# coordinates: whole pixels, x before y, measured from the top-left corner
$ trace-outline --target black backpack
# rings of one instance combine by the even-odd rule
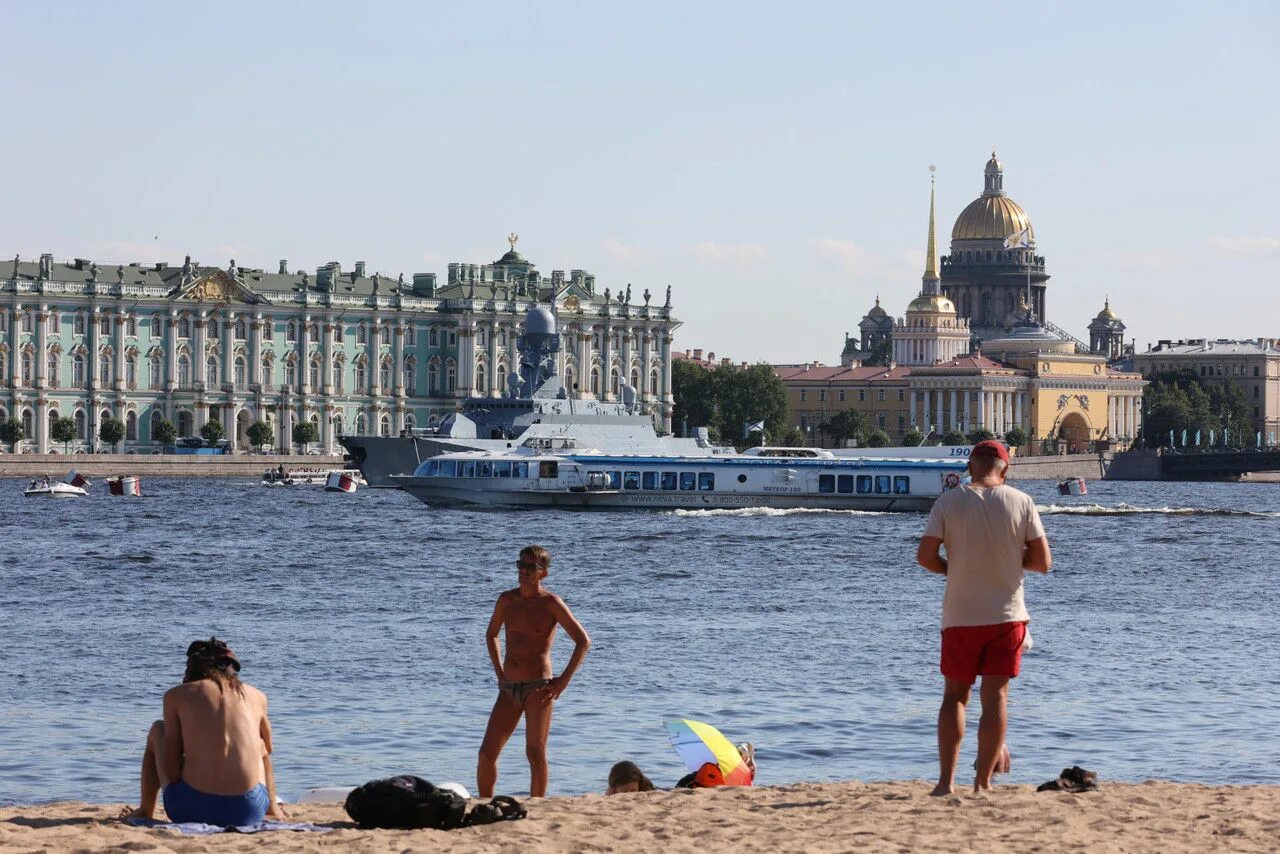
[[[467,802],[455,792],[437,787],[422,778],[410,775],[401,775],[391,778],[371,781],[351,791],[345,800],[345,810],[356,823],[363,828],[410,829],[427,828],[442,830],[451,830],[462,826]]]

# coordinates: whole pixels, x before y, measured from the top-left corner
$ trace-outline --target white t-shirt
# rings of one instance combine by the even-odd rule
[[[946,589],[944,594],[942,627],[990,625],[1030,620],[1023,594],[1023,545],[1046,535],[1031,496],[1010,486],[986,487],[963,485],[944,494],[934,503],[923,536],[941,538],[944,544],[948,566]]]

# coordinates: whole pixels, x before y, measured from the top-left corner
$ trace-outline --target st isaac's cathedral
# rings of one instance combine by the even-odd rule
[[[815,445],[824,442],[821,426],[841,409],[858,409],[897,443],[911,429],[936,439],[948,432],[982,428],[1002,436],[1019,427],[1031,452],[1065,452],[1128,446],[1139,431],[1142,376],[1117,370],[1107,364],[1123,354],[1125,326],[1108,302],[1090,325],[1088,345],[1050,322],[1046,316],[1048,275],[1029,214],[1004,191],[1004,167],[993,152],[983,171],[983,193],[963,209],[952,227],[950,253],[939,257],[936,244],[935,198],[931,189],[926,261],[920,292],[896,319],[877,302],[859,322],[859,337],[847,337],[839,368],[821,365],[779,366],[776,371],[788,387],[794,422]]]

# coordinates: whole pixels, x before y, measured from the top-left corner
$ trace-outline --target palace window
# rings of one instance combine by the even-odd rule
[[[149,359],[150,375],[150,388],[153,390],[160,390],[163,384],[162,369],[162,363],[159,356],[153,356]]]
[[[247,361],[242,357],[236,357],[234,365],[234,384],[237,389],[244,389],[247,385]]]
[[[905,400],[905,389],[898,389],[897,394],[897,398],[900,403]]]
[[[621,381],[620,374],[617,368],[612,368],[610,372],[610,392],[616,398],[620,392],[620,385]]]
[[[136,412],[131,410],[127,413],[125,422],[126,432],[125,441],[137,441],[138,437],[138,421]]]
[[[246,333],[247,333],[245,321],[242,319],[236,321],[234,328],[234,338],[241,341],[246,340]]]
[[[32,355],[28,352],[24,352],[21,357],[21,380],[23,386],[28,387],[32,386]]]
[[[293,321],[289,321],[286,326],[286,342],[296,342],[297,334],[297,327]]]
[[[32,428],[33,424],[33,414],[31,409],[24,409],[22,413],[22,420],[24,437],[29,438],[33,436]]]
[[[206,366],[206,387],[209,388],[216,386],[218,381],[218,364],[216,356],[210,356],[207,361]]]
[[[413,395],[416,384],[416,379],[415,375],[416,365],[414,359],[408,359],[404,362],[403,369],[403,383],[407,394]]]
[[[183,389],[189,389],[191,385],[191,364],[189,358],[184,354],[179,357],[178,362],[178,386]]]
[[[48,387],[56,390],[59,386],[59,355],[55,352],[50,352],[47,357],[48,367]]]
[[[272,372],[273,364],[271,358],[263,358],[260,365],[261,373],[260,380],[263,385],[271,385],[273,381],[272,376]]]
[[[111,365],[110,358],[106,353],[100,356],[99,370],[100,374],[99,378],[100,386],[106,388],[110,386],[111,382]]]
[[[111,333],[111,316],[107,312],[100,315],[99,324],[99,333],[103,336],[109,336]]]
[[[447,340],[448,346],[452,348],[457,346],[457,329],[449,329],[448,336]]]
[[[354,376],[355,384],[355,392],[361,394],[365,393],[367,382],[366,368],[364,362],[359,361],[355,363],[355,372]]]
[[[125,359],[126,381],[126,387],[131,390],[137,388],[137,360],[135,355],[127,355]]]
[[[84,314],[78,312],[74,315],[73,324],[73,330],[74,334],[79,335],[85,334],[86,323]]]
[[[650,378],[650,392],[652,396],[657,397],[659,394],[659,373],[656,368],[651,371]]]
[[[163,420],[162,413],[157,409],[153,409],[150,418],[149,437],[154,443],[158,434],[160,425]]]
[[[487,376],[485,366],[482,364],[477,365],[475,370],[476,380],[476,389],[483,393],[487,390],[486,382]]]
[[[428,377],[428,396],[435,396],[440,393],[439,382],[439,365],[434,361],[428,363],[428,367],[427,371]]]
[[[477,329],[478,346],[482,347],[482,348],[487,346],[488,338],[488,329],[482,326]]]
[[[333,385],[335,394],[344,394],[344,382],[345,364],[343,360],[339,359],[334,362],[333,369]]]
[[[507,369],[505,364],[499,364],[497,368],[496,379],[496,383],[499,394],[503,394],[505,392],[507,381]]]
[[[805,402],[807,399],[807,390],[801,389],[799,394],[799,398],[801,402]]]
[[[860,389],[858,393],[858,401],[866,401],[866,394],[864,389]]]
[[[389,393],[391,388],[391,364],[389,360],[385,360],[380,364],[379,379],[380,385],[384,393]]]
[[[428,347],[438,347],[438,331],[436,327],[433,326],[428,329]]]
[[[310,362],[308,376],[308,380],[312,390],[320,388],[320,364],[318,360],[314,360]]]
[[[600,392],[600,372],[598,367],[592,367],[590,375],[590,389],[592,393],[598,396]]]
[[[178,333],[180,338],[189,339],[191,336],[191,322],[189,318],[184,316],[185,317],[180,318],[178,324]]]
[[[389,416],[385,414],[380,417],[380,436],[387,437],[391,435],[391,428]]]
[[[310,338],[309,340],[313,342],[318,342],[320,339],[320,332],[318,323],[313,322],[310,326],[309,334]]]
[[[34,329],[34,310],[29,310],[24,313],[22,319],[22,333],[33,333]]]
[[[838,398],[840,402],[845,402],[846,398],[846,391],[842,388],[838,393]]]
[[[291,359],[286,362],[286,384],[292,388],[297,388],[299,384],[299,379],[298,364],[296,360]]]
[[[884,402],[886,398],[884,389],[880,389],[878,392],[878,401]]]
[[[452,393],[456,391],[457,381],[457,375],[456,366],[451,359],[446,367],[446,393]]]
[[[411,323],[405,327],[405,342],[407,346],[416,346],[416,333],[415,328]]]
[[[359,322],[355,325],[356,335],[356,342],[362,345],[367,344],[367,330],[365,324]]]
[[[75,431],[76,437],[82,441],[87,441],[88,437],[87,426],[87,419],[85,411],[81,409],[74,412]]]
[[[126,334],[131,337],[137,337],[138,333],[138,324],[136,315],[132,314],[127,315],[126,324]]]
[[[819,401],[826,401],[826,389],[819,389]]]
[[[149,326],[149,337],[153,340],[159,339],[163,337],[163,320],[162,315],[157,313],[151,316]]]

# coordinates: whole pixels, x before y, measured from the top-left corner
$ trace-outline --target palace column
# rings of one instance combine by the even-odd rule
[[[405,395],[404,380],[404,334],[405,328],[402,320],[397,318],[393,327],[393,339],[392,344],[393,366],[392,387],[391,392],[399,399]],[[397,436],[400,428],[396,428]]]
[[[47,388],[47,334],[48,312],[44,306],[38,309],[33,309],[35,329],[35,353],[34,388],[41,391]],[[39,453],[46,453],[42,449]]]
[[[662,375],[663,401],[663,419],[664,431],[671,433],[671,423],[673,402],[672,387],[672,356],[671,349],[672,337],[668,330],[662,330],[661,337]]]
[[[641,377],[640,400],[646,402],[654,400],[649,380],[650,375],[651,347],[653,339],[652,331],[646,328],[641,331],[641,352],[640,359],[641,363],[640,370]]]
[[[475,395],[475,343],[476,323],[469,317],[458,331],[459,339],[459,358],[460,386],[462,390],[462,396],[469,397]]]
[[[932,391],[934,410],[934,428],[940,432],[943,432],[943,390],[939,388]]]
[[[957,393],[955,389],[948,390],[949,402],[949,428],[953,430],[957,427]]]
[[[485,393],[491,397],[498,397],[502,392],[497,380],[498,345],[497,341],[499,325],[495,318],[488,322],[488,371],[486,377],[488,388]]]
[[[299,324],[299,333],[297,339],[297,344],[299,371],[299,385],[300,393],[305,396],[311,391],[308,359],[309,353],[309,330],[311,317],[304,313]]]
[[[960,391],[961,407],[960,424],[956,425],[959,430],[962,427],[972,429],[971,404],[971,399],[972,393],[970,389],[965,388]]]
[[[113,326],[114,334],[113,345],[114,349],[113,386],[116,391],[121,391],[125,389],[124,363],[125,335],[125,319],[124,312],[118,310],[114,315],[114,322]]]
[[[987,410],[986,401],[987,392],[980,387],[977,393],[977,397],[978,405],[976,422],[972,425],[974,429],[986,429]]]
[[[622,330],[622,350],[621,383],[626,384],[630,384],[631,380],[631,363],[635,355],[633,351],[632,337],[636,330],[632,327],[624,327]],[[638,401],[639,389],[637,387],[636,392]],[[643,383],[643,377],[640,382]]]
[[[234,312],[227,310],[221,324],[221,344],[223,352],[222,365],[222,385],[234,385],[234,355],[233,351],[234,335],[234,323],[235,317]],[[228,436],[234,436],[229,431]]]
[[[20,374],[21,351],[20,346],[20,306],[16,305],[7,311],[9,319],[8,325],[9,356],[8,367],[9,371],[8,384],[11,389],[17,387]],[[20,417],[20,413],[14,412],[12,417]]]
[[[326,397],[331,397],[334,392],[333,376],[334,354],[334,337],[336,325],[332,318],[326,318],[323,327],[322,352],[321,381],[321,392]]]
[[[196,390],[193,409],[194,417],[192,427],[197,435],[207,421],[208,413],[204,403],[205,386],[207,378],[205,347],[206,335],[204,311],[199,311],[193,319],[193,346],[192,365],[193,385]]]
[[[261,313],[256,313],[251,320],[249,327],[249,363],[247,367],[246,380],[250,386],[258,384],[260,388],[257,410],[261,408],[261,392],[269,384],[270,378],[262,376],[261,365],[261,348],[263,321]],[[262,413],[258,411],[257,416],[261,419]]]
[[[606,312],[601,329],[602,339],[599,355],[601,366],[601,381],[599,399],[608,401],[613,399],[611,379],[612,371],[611,363],[612,355],[612,338],[613,328],[610,322],[610,318]]]
[[[172,404],[172,394],[177,385],[177,310],[170,310],[165,322],[165,337],[164,341],[166,366],[165,377],[165,386]],[[171,405],[168,417],[172,420],[175,416]]]
[[[1023,392],[1019,391],[1015,392],[1014,403],[1014,425],[1021,429],[1023,426]]]
[[[908,422],[910,427],[915,427],[918,423],[917,418],[918,410],[918,392],[914,387],[910,389],[910,405]]]

